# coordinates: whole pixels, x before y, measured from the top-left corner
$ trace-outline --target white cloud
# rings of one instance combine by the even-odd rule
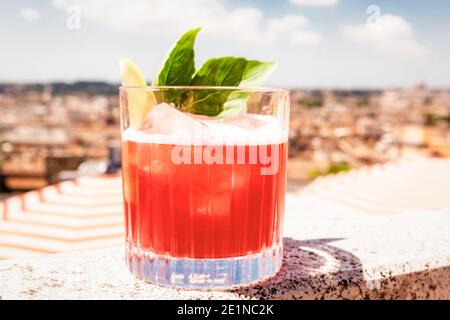
[[[317,32],[308,30],[297,30],[291,34],[291,41],[293,44],[308,45],[316,45],[320,43],[322,39],[320,35]]]
[[[338,0],[290,0],[291,3],[302,6],[332,6],[337,4],[338,2]]]
[[[29,21],[34,21],[39,19],[40,17],[40,13],[36,9],[30,8],[21,8],[19,11],[19,16],[23,19]]]
[[[59,9],[65,11],[68,5],[76,4],[81,7],[82,19],[86,19],[100,23],[117,30],[128,31],[152,30],[156,33],[165,34],[178,34],[190,28],[203,27],[203,34],[218,37],[228,37],[237,38],[246,41],[266,41],[275,42],[287,37],[291,43],[299,45],[308,44],[317,44],[320,40],[320,35],[316,32],[307,28],[308,22],[306,18],[300,15],[287,15],[283,17],[267,19],[259,8],[243,7],[232,9],[227,9],[222,0],[190,0],[188,6],[186,0],[98,0],[94,1],[88,0],[52,0],[53,5]]]
[[[269,20],[267,28],[267,33],[271,38],[275,38],[281,36],[285,36],[289,38],[292,44],[305,45],[315,45],[321,42],[321,38],[320,34],[315,31],[307,29],[309,22],[304,16],[298,15],[287,15],[280,18],[273,18]]]
[[[375,20],[374,25],[352,25],[341,28],[341,32],[343,36],[359,44],[365,45],[369,48],[383,52],[396,54],[404,56],[419,56],[425,54],[427,50],[424,46],[418,43],[415,38],[413,29],[409,23],[402,17],[389,14],[384,14]]]
[[[269,20],[268,25],[268,29],[269,33],[278,34],[292,32],[290,31],[301,29],[307,27],[308,21],[304,16],[298,15],[287,15],[281,18],[273,18]]]

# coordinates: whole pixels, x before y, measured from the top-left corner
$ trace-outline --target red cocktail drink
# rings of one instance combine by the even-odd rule
[[[203,161],[194,162],[195,153],[204,155],[209,146],[201,145],[184,146],[182,150],[190,155],[190,163],[176,163],[173,158],[173,151],[176,145],[141,141],[123,140],[123,172],[126,236],[131,245],[154,253],[179,258],[230,258],[254,254],[281,244],[281,232],[283,217],[286,174],[286,143],[255,145],[213,146],[216,152],[220,147],[224,162],[208,164]],[[268,161],[261,160],[260,154],[266,154],[271,161],[273,174],[261,174],[264,170],[269,171]]]
[[[129,87],[121,90],[122,134],[122,164],[127,264],[132,272],[140,278],[159,284],[188,288],[208,288],[240,286],[270,277],[280,269],[282,260],[282,238],[286,176],[287,138],[287,93],[282,90],[227,88],[187,88]],[[158,101],[164,99],[174,99],[181,96],[189,103],[189,96],[206,97],[224,95],[236,97],[236,102],[241,104],[248,101],[252,111],[238,107],[238,112],[217,116],[199,115],[183,111],[181,106]],[[147,104],[141,109],[128,106],[138,102]]]

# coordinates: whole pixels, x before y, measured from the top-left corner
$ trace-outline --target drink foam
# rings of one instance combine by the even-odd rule
[[[173,130],[173,134],[156,132],[145,130],[138,130],[131,127],[122,132],[122,140],[140,143],[166,144],[175,145],[262,145],[279,144],[287,142],[288,136],[288,129],[283,129],[276,117],[268,115],[263,115],[249,114],[246,117],[231,121],[217,120],[195,120],[195,124],[190,126],[190,130],[185,131],[177,129]],[[259,124],[252,128],[251,123]]]

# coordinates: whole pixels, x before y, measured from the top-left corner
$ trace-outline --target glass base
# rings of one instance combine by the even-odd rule
[[[190,289],[200,289],[227,288],[238,287],[251,284],[268,278],[274,275],[280,270],[282,262],[283,252],[281,245],[276,245],[259,253],[230,258],[204,259],[177,258],[165,255],[158,255],[151,251],[145,250],[135,246],[127,246],[126,259],[128,267],[133,274],[139,278],[159,285]]]

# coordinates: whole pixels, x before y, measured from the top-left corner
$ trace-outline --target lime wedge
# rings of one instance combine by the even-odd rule
[[[129,87],[142,87],[140,88],[131,88],[126,91],[129,118],[130,124],[133,128],[139,129],[145,117],[152,107],[157,103],[153,93],[145,89],[147,84],[142,74],[136,65],[129,58],[124,58],[119,61],[119,63],[122,85]]]

